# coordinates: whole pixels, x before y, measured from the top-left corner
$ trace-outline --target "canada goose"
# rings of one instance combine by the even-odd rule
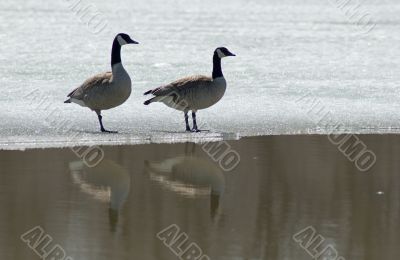
[[[162,102],[166,105],[173,108],[184,112],[186,131],[190,131],[199,132],[196,121],[196,114],[197,110],[208,108],[218,102],[224,95],[226,88],[226,82],[221,69],[221,59],[228,56],[237,56],[224,47],[219,47],[214,51],[213,60],[213,68],[212,77],[202,76],[202,75],[186,77],[175,81],[167,85],[161,86],[152,90],[145,92],[144,95],[152,94],[156,96],[144,102],[145,106],[153,102]],[[193,130],[190,129],[188,121],[188,111],[192,110]]]
[[[131,93],[131,80],[128,74],[125,70],[121,62],[121,57],[120,53],[122,45],[129,44],[137,44],[139,43],[131,39],[129,35],[120,32],[114,39],[112,47],[111,58],[111,63],[112,71],[98,74],[88,79],[79,87],[74,90],[67,96],[70,98],[63,103],[76,103],[84,107],[87,107],[96,112],[100,125],[101,132],[116,133],[115,131],[109,131],[104,129],[102,121],[101,110],[113,108],[122,104],[128,99]]]

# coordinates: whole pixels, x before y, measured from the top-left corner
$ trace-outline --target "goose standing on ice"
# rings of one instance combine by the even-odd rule
[[[191,76],[177,80],[167,85],[161,86],[152,90],[145,92],[144,95],[151,94],[156,96],[144,102],[145,106],[153,102],[162,102],[168,106],[184,112],[186,131],[190,131],[199,132],[196,121],[196,114],[197,110],[208,108],[218,102],[224,95],[226,88],[226,82],[221,69],[221,59],[228,56],[237,56],[224,47],[219,47],[214,51],[213,60],[213,68],[212,77],[202,76]],[[193,127],[191,131],[188,121],[188,111],[192,110]]]
[[[67,96],[70,98],[63,103],[76,103],[84,107],[87,107],[96,112],[97,114],[100,125],[101,132],[116,133],[115,131],[109,131],[104,128],[102,121],[101,110],[113,108],[122,104],[128,99],[131,93],[131,79],[121,63],[121,56],[120,54],[122,45],[131,44],[137,44],[139,43],[131,39],[129,35],[120,32],[115,38],[113,42],[111,56],[111,63],[112,71],[98,74],[88,79],[79,87],[74,90]]]

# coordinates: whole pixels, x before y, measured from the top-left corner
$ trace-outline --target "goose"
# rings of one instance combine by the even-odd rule
[[[144,106],[154,102],[161,102],[170,107],[184,112],[186,131],[198,132],[200,131],[197,126],[196,115],[197,110],[208,108],[218,102],[224,95],[226,88],[226,81],[223,75],[221,67],[221,59],[230,56],[237,56],[224,47],[219,47],[215,49],[213,56],[213,66],[212,77],[200,75],[186,77],[175,81],[171,83],[145,92],[144,95],[152,94],[154,97],[144,102]],[[193,127],[194,128],[190,129],[188,119],[188,113],[191,109],[192,113]]]
[[[131,39],[129,35],[122,33],[120,33],[115,36],[112,46],[111,57],[111,63],[112,71],[98,74],[88,79],[80,86],[68,94],[68,99],[63,103],[75,103],[83,107],[87,107],[96,112],[100,125],[101,132],[114,133],[118,133],[115,131],[110,131],[105,129],[103,125],[101,111],[113,108],[122,104],[128,99],[131,93],[131,79],[121,63],[121,46],[128,44],[137,44],[139,43]]]

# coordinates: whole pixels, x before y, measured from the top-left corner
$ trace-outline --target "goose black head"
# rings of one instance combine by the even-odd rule
[[[130,36],[124,33],[119,33],[116,37],[117,40],[120,46],[122,46],[128,44],[139,44],[138,42],[133,40],[133,39],[130,38]]]
[[[222,58],[226,57],[231,56],[236,56],[236,55],[229,51],[227,48],[223,47],[219,47],[215,50],[214,54],[215,52],[221,60]]]

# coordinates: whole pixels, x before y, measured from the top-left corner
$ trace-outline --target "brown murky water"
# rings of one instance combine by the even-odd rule
[[[0,152],[0,259],[40,259],[28,243],[41,254],[49,253],[57,243],[63,248],[68,259],[179,259],[172,250],[181,253],[193,242],[211,259],[313,259],[293,238],[296,233],[309,226],[315,229],[314,244],[308,247],[310,252],[319,252],[328,245],[333,247],[343,259],[400,259],[400,225],[400,136],[369,135],[360,137],[377,156],[376,164],[367,172],[361,172],[324,136],[283,136],[250,138],[229,142],[233,149],[240,154],[240,163],[234,170],[227,172],[204,152],[201,145],[187,144],[159,144],[111,147],[104,147],[105,159],[95,167],[89,168],[69,149],[53,149]],[[167,246],[155,235],[169,226],[174,227],[169,234],[172,242],[184,232],[188,239],[179,247]],[[28,233],[23,242],[20,236],[39,225],[44,233]],[[39,244],[46,234],[52,239],[46,247]],[[324,240],[318,247],[318,236]]]

